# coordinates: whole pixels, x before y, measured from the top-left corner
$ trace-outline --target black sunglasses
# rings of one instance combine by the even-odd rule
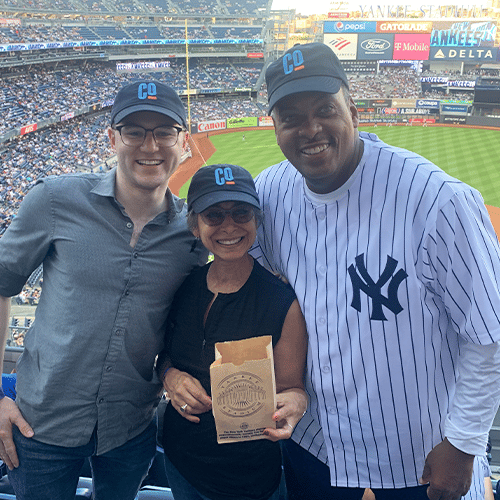
[[[233,221],[237,224],[243,224],[249,222],[255,215],[253,208],[249,205],[239,205],[227,210],[225,210],[219,207],[210,207],[200,213],[201,218],[204,223],[210,226],[218,226],[223,223],[228,215],[230,215]]]

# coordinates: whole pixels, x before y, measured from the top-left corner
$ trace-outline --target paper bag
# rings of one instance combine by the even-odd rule
[[[218,444],[261,439],[263,438],[263,432],[266,427],[277,427],[271,417],[276,409],[276,392],[272,340],[270,335],[235,341],[216,343],[215,348],[216,359],[210,368],[212,399],[212,409],[216,424]]]

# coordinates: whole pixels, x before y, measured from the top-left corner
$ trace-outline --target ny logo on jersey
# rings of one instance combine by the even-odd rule
[[[407,273],[401,268],[394,274],[398,261],[388,255],[385,268],[376,283],[368,273],[364,263],[364,254],[360,254],[355,259],[356,267],[351,264],[348,269],[353,287],[353,297],[351,306],[359,312],[361,312],[361,304],[360,291],[366,293],[372,300],[373,309],[370,319],[383,321],[387,320],[382,307],[384,306],[396,315],[403,310],[398,300],[398,289],[403,280],[407,278]],[[388,282],[387,297],[382,295],[381,288]]]

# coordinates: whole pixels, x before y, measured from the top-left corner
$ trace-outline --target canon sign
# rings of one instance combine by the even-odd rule
[[[364,50],[369,51],[383,51],[388,49],[392,46],[388,40],[380,39],[367,39],[369,40],[364,40],[360,45]]]
[[[198,132],[204,132],[216,130],[226,129],[226,124],[225,120],[221,120],[219,121],[200,122],[198,125]]]

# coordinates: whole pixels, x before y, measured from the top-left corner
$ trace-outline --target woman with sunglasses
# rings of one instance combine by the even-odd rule
[[[213,262],[192,272],[186,279],[175,296],[168,322],[164,350],[159,356],[158,370],[170,400],[164,416],[163,439],[167,475],[175,500],[278,500],[281,474],[281,455],[278,440],[288,438],[308,406],[303,384],[307,343],[304,319],[292,288],[266,270],[249,255],[248,251],[254,242],[261,215],[258,197],[251,174],[241,167],[233,165],[212,165],[201,168],[193,177],[188,193],[188,224],[192,232],[214,256]],[[265,429],[263,439],[243,442],[218,444],[210,396],[210,365],[215,359],[215,343],[259,336],[272,335],[277,391],[277,408],[273,416],[277,427]]]

